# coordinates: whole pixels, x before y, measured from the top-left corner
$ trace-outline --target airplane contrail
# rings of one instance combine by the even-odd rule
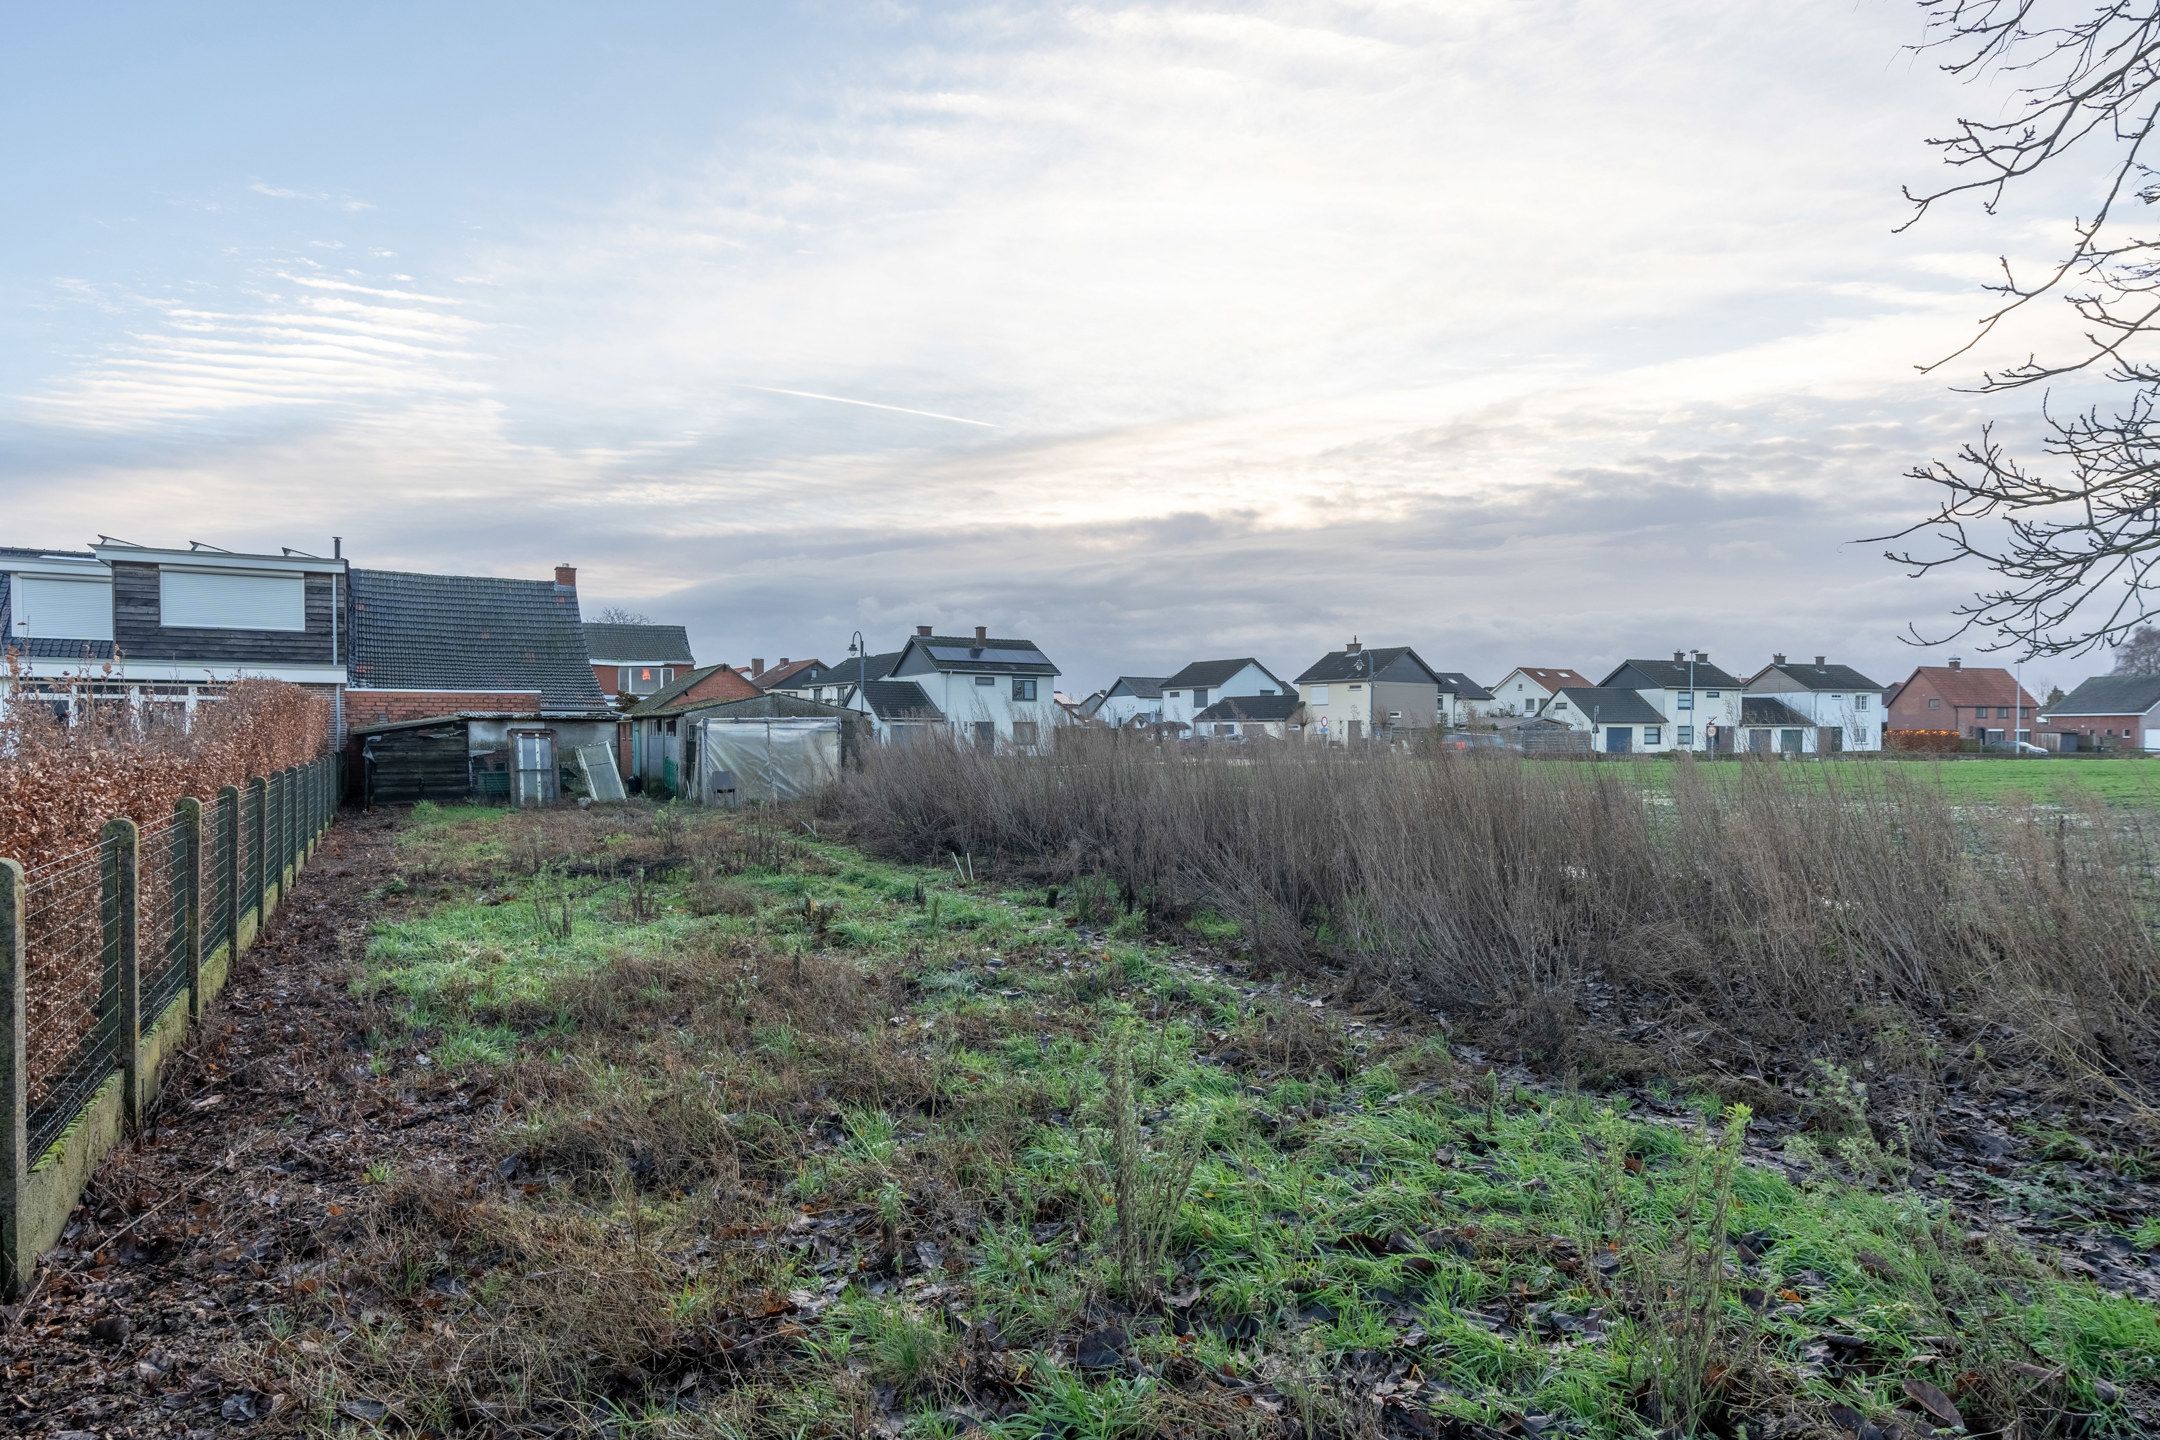
[[[758,385],[745,385],[741,387],[772,394],[825,401],[918,416],[984,428],[1000,428],[993,423],[930,411],[826,394]]]

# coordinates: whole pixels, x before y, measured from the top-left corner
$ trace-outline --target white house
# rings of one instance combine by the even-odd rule
[[[1275,695],[1234,695],[1218,699],[1196,714],[1192,727],[1193,734],[1210,739],[1285,739],[1300,720],[1303,704],[1295,693]]]
[[[1590,734],[1592,750],[1606,754],[1663,753],[1672,749],[1673,727],[1667,715],[1637,690],[1621,687],[1565,687],[1547,702],[1541,717]]]
[[[1811,663],[1790,663],[1779,653],[1744,686],[1741,747],[1754,750],[1807,754],[1880,751],[1886,712],[1882,687],[1850,666],[1826,663],[1826,656],[1814,656]],[[1779,715],[1758,700],[1774,700],[1785,714]]]
[[[871,679],[858,688],[851,682],[844,686],[836,704],[869,716],[873,734],[882,744],[946,734],[950,727],[946,716],[931,702],[920,682],[898,679]]]
[[[1030,749],[1047,745],[1064,713],[1052,696],[1058,669],[1031,640],[989,638],[985,627],[977,626],[972,637],[939,636],[926,624],[904,646],[889,678],[913,683],[961,737],[986,750],[1001,745]]]
[[[1242,658],[1193,661],[1161,682],[1161,722],[1191,729],[1197,715],[1219,700],[1235,697],[1294,696],[1297,688],[1281,680],[1254,658]]]
[[[1444,726],[1459,726],[1483,715],[1494,700],[1492,693],[1461,672],[1434,671],[1439,687],[1439,721]]]
[[[1101,699],[1088,714],[1091,719],[1113,728],[1156,723],[1162,719],[1162,696],[1164,681],[1161,677],[1121,676],[1103,692]]]
[[[1626,659],[1600,683],[1600,688],[1634,690],[1669,723],[1658,749],[1696,752],[1729,751],[1736,745],[1744,684],[1709,661],[1706,652],[1675,651],[1671,660]]]
[[[1567,688],[1592,688],[1592,682],[1577,671],[1565,667],[1517,666],[1491,688],[1491,699],[1485,713],[1518,716],[1537,715],[1551,699]]]
[[[1434,728],[1441,722],[1440,678],[1410,647],[1367,648],[1354,639],[1344,649],[1328,654],[1302,672],[1296,681],[1305,712],[1304,737],[1343,745],[1369,739],[1395,739],[1409,731]]]

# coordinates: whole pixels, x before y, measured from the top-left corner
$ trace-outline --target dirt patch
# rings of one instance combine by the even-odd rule
[[[312,1272],[358,1206],[371,1169],[415,1151],[461,1152],[471,1143],[473,1109],[486,1100],[454,1085],[434,1088],[370,1074],[366,1049],[374,1006],[353,997],[348,982],[368,925],[404,902],[378,892],[395,821],[384,816],[351,816],[331,829],[262,943],[246,954],[217,1005],[171,1060],[163,1097],[141,1140],[109,1156],[23,1302],[0,1310],[0,1434],[153,1436],[221,1433],[280,1408],[281,1398],[251,1390],[232,1365],[250,1331],[315,1286]]]

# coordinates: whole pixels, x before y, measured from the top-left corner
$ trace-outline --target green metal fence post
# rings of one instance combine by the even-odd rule
[[[184,949],[190,1022],[200,1018],[203,1004],[201,974],[203,956],[204,886],[203,806],[199,799],[188,795],[177,802],[178,826],[177,842],[183,847],[179,861],[179,880],[183,887]]]
[[[27,1151],[27,1045],[25,975],[25,885],[23,868],[15,861],[0,859],[0,1295],[12,1301],[29,1282],[34,1264],[22,1226],[23,1197],[29,1162]]]
[[[108,1002],[100,1021],[113,1029],[122,1076],[122,1110],[130,1134],[139,1128],[142,1099],[140,1065],[141,1018],[139,956],[139,829],[131,819],[117,818],[107,822],[102,835],[102,878],[101,895],[104,945],[109,960],[104,975]]]
[[[220,788],[218,800],[218,842],[223,856],[225,928],[228,970],[238,954],[241,886],[239,851],[240,790],[229,784]]]
[[[267,872],[266,842],[268,837],[266,810],[269,790],[263,777],[257,776],[249,780],[248,789],[252,805],[250,836],[251,849],[249,882],[251,901],[256,917],[256,929],[259,936],[267,920],[265,911]],[[238,958],[237,945],[233,959]]]

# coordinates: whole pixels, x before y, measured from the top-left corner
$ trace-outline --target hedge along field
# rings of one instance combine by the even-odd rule
[[[169,817],[181,796],[213,798],[224,784],[244,786],[250,778],[304,762],[322,753],[328,740],[329,713],[326,701],[295,685],[269,680],[241,680],[228,687],[223,699],[197,705],[192,726],[184,732],[174,706],[143,707],[123,700],[99,698],[80,705],[76,724],[64,725],[46,703],[14,703],[0,719],[0,857],[16,859],[27,871],[96,845],[105,822],[123,816],[147,827]],[[107,676],[94,672],[53,684],[56,699],[89,694]]]
[[[1874,1078],[1873,1097],[1925,1143],[1944,1086],[2009,1075],[2098,1126],[2151,1126],[2160,1092],[2160,953],[2153,934],[2153,852],[2140,826],[2109,810],[1966,805],[1904,764],[1820,768],[1762,762],[1671,766],[1663,786],[1645,786],[1635,766],[1525,763],[1501,757],[1408,757],[1260,747],[1233,757],[1173,755],[1115,734],[1063,736],[1055,757],[993,756],[936,745],[882,750],[837,800],[860,842],[897,860],[950,860],[1104,892],[1104,902],[1173,917],[1215,911],[1267,963],[1333,972],[1348,990],[1411,997],[1531,1059],[1597,1076],[1719,1073],[1729,1094],[1751,1077],[1804,1081],[1823,1063],[1859,1065]]]

